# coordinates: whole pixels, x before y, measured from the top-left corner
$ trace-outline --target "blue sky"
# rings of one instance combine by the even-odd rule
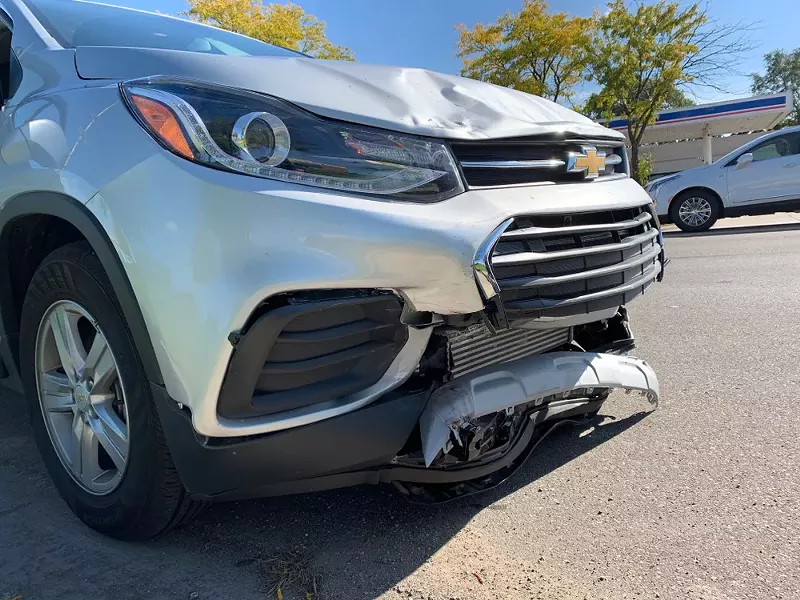
[[[420,67],[450,73],[458,73],[461,61],[455,55],[456,34],[455,25],[460,22],[471,26],[478,22],[490,22],[506,11],[518,11],[523,0],[294,0],[305,9],[327,23],[327,33],[330,41],[351,47],[358,61]],[[761,58],[767,51],[778,48],[791,49],[800,46],[796,25],[800,22],[800,3],[795,0],[709,0],[710,12],[716,18],[726,22],[746,21],[758,24],[753,38],[758,47],[749,56],[744,58],[738,70],[744,73],[760,70],[762,63]],[[185,0],[103,0],[111,4],[175,14],[185,9]],[[550,0],[551,9],[584,15],[590,15],[595,7],[602,8],[605,3],[592,0]],[[724,83],[734,96],[748,95],[749,77],[730,76]],[[697,90],[698,100],[709,101],[724,98],[724,94],[711,90]]]

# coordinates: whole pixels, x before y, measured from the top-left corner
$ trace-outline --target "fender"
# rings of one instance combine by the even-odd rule
[[[16,360],[19,331],[19,324],[15,318],[18,313],[11,290],[10,261],[14,259],[14,250],[11,246],[10,237],[14,220],[23,216],[40,215],[56,217],[70,223],[88,242],[98,257],[114,290],[150,383],[163,386],[163,379],[143,316],[120,258],[104,229],[89,209],[76,199],[58,192],[40,191],[23,193],[9,199],[0,209],[0,356],[10,375],[9,387],[20,389]]]

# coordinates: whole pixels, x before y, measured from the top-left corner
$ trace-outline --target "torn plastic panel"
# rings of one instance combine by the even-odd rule
[[[487,474],[466,480],[437,483],[419,483],[412,480],[392,480],[393,485],[411,502],[417,504],[440,504],[492,489],[505,481],[520,468],[535,449],[549,434],[564,425],[588,424],[597,419],[597,413],[605,400],[603,395],[600,399],[566,400],[556,401],[531,409],[524,405],[515,408],[515,412],[524,413],[526,423],[522,424],[505,449],[499,449],[502,455],[488,464],[496,465],[500,468]],[[435,464],[429,469],[447,473],[448,469],[437,469]],[[441,454],[436,462],[447,456]],[[480,462],[473,469],[482,467]]]
[[[420,419],[422,446],[426,466],[430,466],[441,450],[447,451],[452,432],[456,440],[460,439],[460,430],[475,419],[509,409],[521,404],[576,390],[602,388],[639,390],[644,393],[652,404],[658,404],[659,386],[654,370],[642,360],[631,357],[592,353],[556,352],[533,356],[479,371],[450,382],[433,393]]]

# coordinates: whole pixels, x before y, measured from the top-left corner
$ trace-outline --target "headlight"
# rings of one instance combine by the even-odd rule
[[[151,78],[123,83],[120,87],[130,109],[146,129],[167,149],[184,158],[210,166],[258,177],[349,192],[370,194],[416,202],[434,202],[446,199],[464,191],[455,163],[447,147],[436,141],[322,119],[283,101],[263,95],[209,84],[163,78]]]

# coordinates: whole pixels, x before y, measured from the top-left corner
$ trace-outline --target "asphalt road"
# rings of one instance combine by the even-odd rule
[[[495,491],[434,509],[408,505],[390,489],[364,488],[299,497],[217,505],[191,525],[149,544],[130,545],[105,539],[82,526],[61,502],[39,464],[20,398],[3,397],[0,424],[0,600],[20,595],[25,600],[44,598],[182,599],[276,598],[268,592],[279,568],[304,577],[309,591],[315,582],[322,598],[353,600],[365,598],[476,599],[501,598],[606,599],[683,598],[717,600],[800,598],[800,417],[797,409],[800,367],[800,229],[786,229],[666,239],[672,261],[665,279],[631,307],[639,345],[636,354],[654,364],[662,384],[662,405],[653,413],[642,399],[615,393],[593,426],[563,428],[544,441],[519,474]],[[306,598],[304,590],[287,586],[283,598]],[[295,551],[285,564],[275,559]]]

